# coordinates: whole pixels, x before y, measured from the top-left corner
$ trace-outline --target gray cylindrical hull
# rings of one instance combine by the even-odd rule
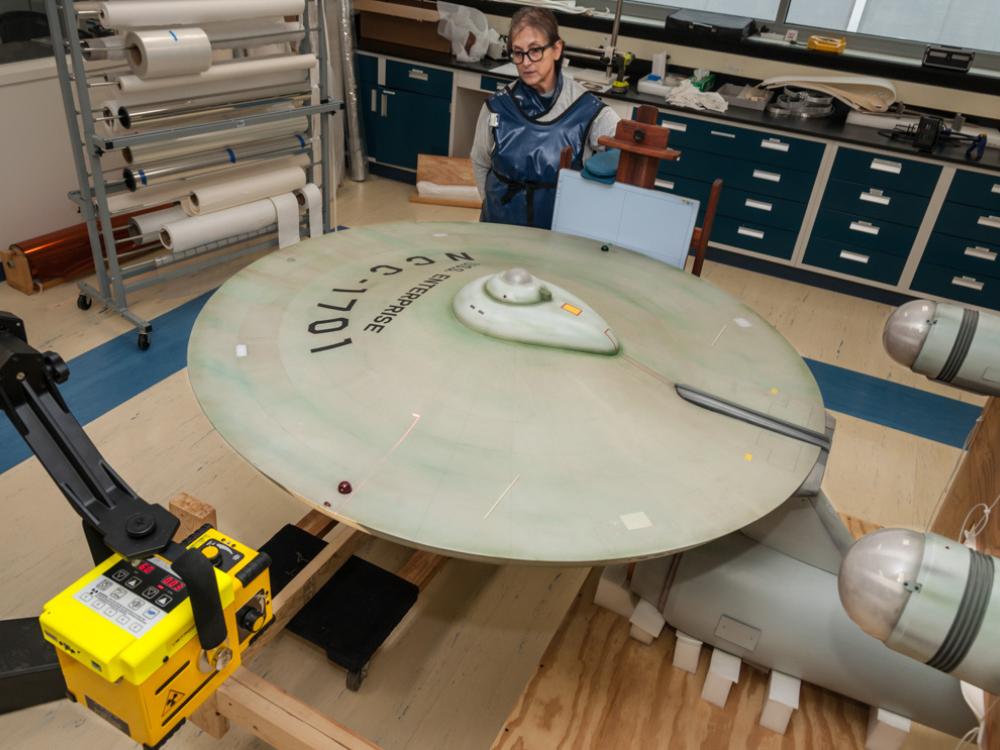
[[[663,612],[667,622],[682,632],[755,664],[771,668],[871,705],[877,706],[958,737],[977,724],[976,720],[962,699],[958,679],[895,652],[862,631],[843,610],[838,594],[836,576],[757,543],[738,533],[683,553]],[[723,615],[761,630],[756,646],[750,651],[715,635]]]

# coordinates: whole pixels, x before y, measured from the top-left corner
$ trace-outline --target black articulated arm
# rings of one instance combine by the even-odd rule
[[[167,549],[180,521],[163,507],[143,500],[113,471],[68,409],[56,386],[69,378],[69,369],[55,352],[40,353],[28,344],[23,322],[12,313],[0,312],[0,406],[78,514],[82,517],[96,563],[107,556],[107,552],[98,560],[101,545],[130,559],[143,558]]]

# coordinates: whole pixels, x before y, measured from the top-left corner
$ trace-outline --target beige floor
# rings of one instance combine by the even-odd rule
[[[164,500],[177,491],[188,491],[216,505],[226,529],[252,545],[262,542],[280,524],[296,520],[303,512],[299,504],[232,454],[201,414],[188,385],[184,370],[92,422],[87,431],[115,468],[147,499]],[[839,510],[884,525],[926,526],[960,450],[838,414],[838,429],[824,486]],[[891,362],[881,350],[881,328],[889,307],[708,262],[704,278],[744,300],[785,335],[804,356],[964,400],[975,400],[916,376]],[[0,475],[0,493],[8,519],[0,528],[0,568],[3,572],[0,618],[36,616],[45,600],[89,568],[78,520],[33,458]],[[76,289],[68,284],[28,298],[0,284],[0,307],[24,317],[31,342],[39,349],[53,349],[69,359],[131,329],[111,312],[76,310]],[[0,748],[46,748],[72,742],[82,748],[128,747],[98,719],[69,704],[55,704],[0,718]],[[364,184],[346,183],[339,200],[337,221],[348,226],[399,220],[475,220],[477,212],[407,203],[412,187],[375,178]],[[141,291],[131,300],[135,311],[149,319],[217,285],[235,270],[226,266],[206,274]],[[212,747],[187,728],[179,747]],[[227,740],[226,747],[257,747],[252,739]],[[923,739],[910,747],[950,747]]]

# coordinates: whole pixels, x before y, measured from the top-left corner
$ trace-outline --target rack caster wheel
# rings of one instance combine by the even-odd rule
[[[90,297],[84,294],[80,294],[77,299],[76,303],[78,308],[85,311],[91,308],[92,304],[92,301]]]
[[[143,351],[148,350],[151,344],[149,334],[145,333],[139,333],[137,341],[138,348]]]
[[[367,674],[368,670],[367,665],[356,671],[348,671],[346,677],[346,685],[347,689],[353,692],[358,692]]]

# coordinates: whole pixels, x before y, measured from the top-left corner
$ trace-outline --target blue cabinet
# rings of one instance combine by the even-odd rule
[[[379,57],[359,53],[357,59],[359,95],[369,159],[377,163],[406,170],[416,170],[417,154],[447,155],[449,146],[451,99],[453,75],[448,71],[424,65],[389,59],[384,61],[385,81],[380,84],[378,79]]]

